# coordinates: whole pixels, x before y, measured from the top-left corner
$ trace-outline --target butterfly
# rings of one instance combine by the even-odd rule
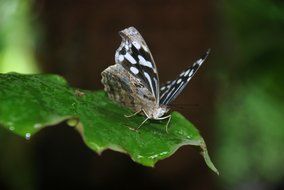
[[[192,65],[182,72],[179,75],[175,80],[169,81],[160,86],[157,68],[149,48],[138,30],[133,27],[130,27],[118,32],[122,39],[121,43],[115,54],[115,65],[112,65],[102,72],[102,82],[105,86],[105,90],[110,98],[111,99],[127,107],[131,108],[134,112],[132,115],[126,115],[126,117],[131,117],[141,113],[147,117],[139,126],[138,129],[147,121],[150,119],[157,120],[163,120],[168,119],[166,126],[166,131],[168,131],[168,126],[171,119],[171,115],[166,115],[170,109],[169,110],[169,105],[182,91],[199,68],[209,55],[210,49],[199,59]]]

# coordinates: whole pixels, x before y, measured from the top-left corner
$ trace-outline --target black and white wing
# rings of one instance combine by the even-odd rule
[[[156,103],[159,103],[159,92],[160,94],[159,85],[159,80],[156,66],[150,51],[143,38],[137,30],[133,27],[129,27],[119,32],[120,36],[122,37],[122,41],[119,47],[116,52],[115,57],[116,64],[120,64],[134,76],[140,79],[146,87],[152,93],[156,100]]]
[[[208,56],[210,52],[210,48],[203,57],[195,62],[195,63],[186,70],[181,73],[176,80],[166,82],[165,84],[161,86],[160,91],[160,99],[159,104],[166,105],[168,104],[176,98],[181,92],[185,87],[201,65],[206,59]]]

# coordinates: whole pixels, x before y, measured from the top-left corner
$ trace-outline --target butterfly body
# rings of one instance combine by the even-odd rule
[[[142,114],[146,116],[146,118],[139,127],[143,125],[148,119],[162,120],[168,118],[167,127],[172,115],[164,115],[169,111],[168,104],[176,98],[184,88],[195,73],[207,57],[209,53],[209,51],[200,59],[196,61],[193,65],[188,68],[181,73],[176,80],[169,81],[160,87],[159,82],[158,71],[151,53],[146,43],[140,33],[133,27],[129,27],[119,32],[120,36],[122,37],[122,41],[115,54],[115,60],[116,64],[109,67],[102,72],[102,82],[109,97],[111,99],[133,110],[135,112],[131,116],[138,114]]]
[[[151,119],[158,119],[168,112],[169,110],[167,106],[157,104],[154,97],[141,81],[141,80],[133,76],[119,64],[116,64],[109,67],[102,72],[102,82],[105,86],[104,90],[108,93],[109,98],[133,110],[135,113],[143,110],[145,111],[140,113],[147,116]]]

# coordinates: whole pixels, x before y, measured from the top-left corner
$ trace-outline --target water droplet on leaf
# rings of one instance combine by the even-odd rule
[[[30,133],[26,133],[25,137],[27,141],[28,140],[29,140],[31,136],[31,134]]]

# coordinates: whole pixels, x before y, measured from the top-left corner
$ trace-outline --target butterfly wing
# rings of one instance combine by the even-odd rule
[[[172,81],[168,81],[160,87],[160,97],[162,98],[164,94],[168,92],[171,86],[171,84],[172,84],[176,81],[174,80]]]
[[[122,41],[119,47],[116,52],[115,57],[116,64],[120,64],[134,76],[140,79],[142,82],[153,95],[155,97],[156,103],[159,103],[159,92],[160,94],[159,85],[159,80],[156,66],[150,51],[142,36],[140,34],[134,27],[129,27],[119,32],[120,36],[122,37]]]
[[[198,60],[191,66],[180,74],[176,80],[166,82],[165,84],[161,86],[160,91],[160,99],[159,103],[163,105],[166,105],[173,101],[181,92],[182,91],[199,68],[206,59],[208,56],[210,52],[210,50],[208,50],[204,56],[200,59]]]

